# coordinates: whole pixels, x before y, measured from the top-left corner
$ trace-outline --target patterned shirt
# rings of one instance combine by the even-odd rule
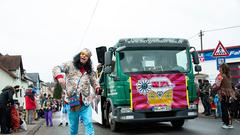
[[[94,93],[96,89],[96,88],[100,87],[98,81],[97,81],[95,72],[90,73],[92,74],[87,74],[87,72],[81,73],[80,70],[75,68],[72,62],[67,62],[53,68],[53,77],[55,78],[60,75],[63,75],[66,82],[66,88],[64,88],[66,93],[65,100],[65,101],[69,102],[69,97],[72,95],[76,92],[80,97],[80,93],[82,95],[82,99],[83,103],[87,106],[87,105],[91,104],[93,97],[90,93],[91,93],[90,84],[94,89]]]

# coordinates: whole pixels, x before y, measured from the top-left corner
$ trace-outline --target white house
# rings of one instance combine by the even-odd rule
[[[24,101],[25,103],[24,97],[26,88],[27,89],[30,82],[25,76],[25,71],[23,68],[22,59],[20,55],[11,55],[13,56],[7,55],[1,55],[0,53],[0,92],[6,85],[14,86],[18,85],[19,86],[19,90],[14,94],[13,98],[19,101],[20,105],[24,107]]]
[[[16,83],[17,76],[11,72],[7,70],[4,66],[0,65],[0,93],[2,89],[8,85],[14,86]]]

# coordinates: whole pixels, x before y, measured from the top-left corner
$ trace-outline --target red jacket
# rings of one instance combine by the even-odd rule
[[[25,98],[26,110],[32,110],[36,109],[36,104],[35,100],[32,100],[29,96],[25,96]]]
[[[19,114],[18,110],[14,107],[16,106],[12,106],[11,109],[11,120],[12,128],[15,130],[19,128],[20,128],[20,121]]]

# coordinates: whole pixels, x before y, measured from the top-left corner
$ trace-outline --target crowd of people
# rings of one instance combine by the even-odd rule
[[[215,80],[215,82],[212,86],[209,82],[209,80],[202,80],[200,79],[198,80],[199,96],[201,100],[204,110],[203,114],[207,116],[214,115],[216,119],[218,117],[222,118],[222,122],[223,122],[222,128],[228,129],[229,128],[233,128],[232,121],[233,118],[240,119],[240,83],[235,85],[231,82],[230,71],[228,65],[224,63],[224,64],[220,65],[220,69],[218,74]]]
[[[1,134],[10,134],[13,132],[15,132],[20,128],[26,129],[26,127],[22,112],[19,109],[19,103],[18,101],[13,99],[13,96],[15,92],[19,87],[20,86],[13,86],[15,87],[10,86],[6,86],[6,87],[2,89],[2,93],[0,95],[0,120],[1,130]]]
[[[43,94],[40,98],[41,109],[36,110],[37,106],[35,95],[36,93],[31,86],[27,89],[25,94],[26,112],[25,121],[23,115],[18,109],[19,103],[13,101],[13,95],[15,92],[15,87],[8,86],[3,89],[0,95],[0,114],[1,134],[9,134],[19,128],[26,121],[27,124],[34,124],[35,114],[37,113],[38,118],[45,118],[46,126],[52,127],[53,125],[52,116],[53,118],[53,112],[57,111],[61,111],[60,120],[58,126],[69,125],[70,135],[74,135],[78,134],[78,129],[79,121],[83,122],[85,134],[90,135],[94,135],[94,130],[91,118],[91,104],[95,94],[99,95],[102,91],[97,80],[97,74],[93,70],[91,59],[91,54],[90,50],[85,48],[78,53],[73,59],[72,61],[64,63],[53,68],[53,76],[56,82],[60,84],[63,90],[62,99],[60,100],[55,100],[51,95]],[[240,118],[240,83],[235,86],[231,83],[230,70],[227,64],[222,64],[219,71],[220,71],[215,80],[215,84],[211,85],[208,80],[198,80],[198,84],[199,96],[204,108],[204,115],[208,116],[213,114],[216,118],[221,116],[223,124],[221,128],[233,128],[232,122],[232,118]],[[93,96],[90,91],[90,86],[95,90]],[[6,120],[11,118],[11,121]]]
[[[37,110],[36,92],[33,87],[33,85],[31,85],[26,89],[24,97],[25,101],[25,110],[22,108],[20,108],[20,104],[17,99],[13,99],[14,94],[15,94],[19,87],[20,86],[13,86],[15,87],[10,86],[6,86],[6,87],[2,89],[2,93],[0,95],[0,116],[1,134],[10,134],[14,132],[16,132],[20,129],[27,130],[27,125],[35,125],[34,120],[36,120],[40,118],[46,118],[46,123],[47,127],[49,122],[49,126],[53,126],[52,121],[52,111],[56,111],[58,110],[57,105],[58,102],[51,97],[49,94],[47,98],[45,93],[41,98],[40,96],[41,102],[41,108]]]

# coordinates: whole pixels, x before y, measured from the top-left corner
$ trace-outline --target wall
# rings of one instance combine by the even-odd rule
[[[8,85],[14,86],[15,82],[15,79],[12,77],[7,73],[0,68],[0,93],[4,87]]]

